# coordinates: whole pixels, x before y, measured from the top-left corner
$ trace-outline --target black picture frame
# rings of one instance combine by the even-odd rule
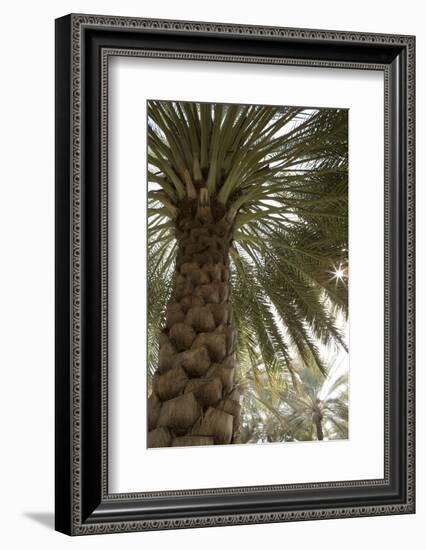
[[[414,226],[415,40],[413,36],[283,28],[71,14],[56,20],[56,444],[56,530],[71,535],[77,535],[165,529],[414,513],[414,455]],[[385,477],[380,480],[372,480],[199,490],[123,494],[109,494],[107,479],[107,404],[108,394],[106,338],[107,290],[106,284],[107,176],[104,143],[107,118],[106,72],[109,55],[132,55],[137,51],[148,57],[182,58],[238,61],[381,70],[385,78],[385,360]]]

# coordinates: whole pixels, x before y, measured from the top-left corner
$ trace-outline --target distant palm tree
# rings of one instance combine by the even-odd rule
[[[259,352],[267,373],[277,362],[291,375],[294,357],[322,373],[326,370],[317,343],[334,341],[345,347],[344,339],[335,322],[335,313],[347,311],[347,151],[347,110],[151,101],[148,105],[148,267],[149,285],[148,300],[150,396],[148,404],[149,446],[224,444],[238,441],[240,417],[240,395],[236,383],[236,372],[240,361],[254,361]]]
[[[332,358],[327,372],[322,373],[317,369],[304,366],[293,367],[293,380],[285,368],[277,364],[275,368],[269,371],[262,369],[262,364],[246,366],[239,382],[244,398],[243,403],[242,428],[237,442],[246,443],[323,440],[348,438],[348,371]]]
[[[333,377],[333,369],[325,378],[318,371],[306,367],[300,371],[301,385],[300,391],[293,390],[280,392],[280,396],[283,402],[290,407],[292,413],[286,416],[289,427],[289,433],[292,438],[297,440],[326,439],[346,439],[348,435],[348,373],[346,372],[337,377]]]

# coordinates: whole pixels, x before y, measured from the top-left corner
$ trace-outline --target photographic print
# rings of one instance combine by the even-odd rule
[[[348,295],[348,109],[230,104],[151,100],[147,102],[148,122],[148,397],[148,448],[347,439],[349,414]]]
[[[414,274],[415,36],[76,14],[70,14],[55,21],[55,282],[55,529],[70,535],[80,535],[407,514],[415,513],[415,289]],[[239,467],[217,468],[218,460]]]

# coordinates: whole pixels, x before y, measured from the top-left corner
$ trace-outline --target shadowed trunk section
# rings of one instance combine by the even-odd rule
[[[176,223],[176,236],[178,247],[174,288],[166,312],[166,324],[160,337],[159,364],[153,379],[153,390],[148,402],[148,447],[183,446],[219,444],[228,444],[234,441],[238,431],[240,411],[240,396],[234,386],[236,365],[235,354],[236,333],[230,300],[229,248],[232,240],[232,219],[218,203],[210,203],[206,189],[201,189],[197,199],[186,199],[181,203]]]

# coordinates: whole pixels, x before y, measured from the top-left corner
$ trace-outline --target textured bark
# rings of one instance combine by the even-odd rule
[[[236,437],[239,425],[240,408],[238,392],[235,388],[235,350],[236,334],[230,300],[229,248],[232,240],[232,219],[219,204],[210,204],[206,192],[201,192],[197,199],[186,199],[180,206],[176,226],[176,236],[178,247],[174,288],[166,312],[166,322],[160,338],[159,364],[153,380],[153,392],[148,401],[148,425],[149,429],[148,446],[179,446],[232,443]]]

